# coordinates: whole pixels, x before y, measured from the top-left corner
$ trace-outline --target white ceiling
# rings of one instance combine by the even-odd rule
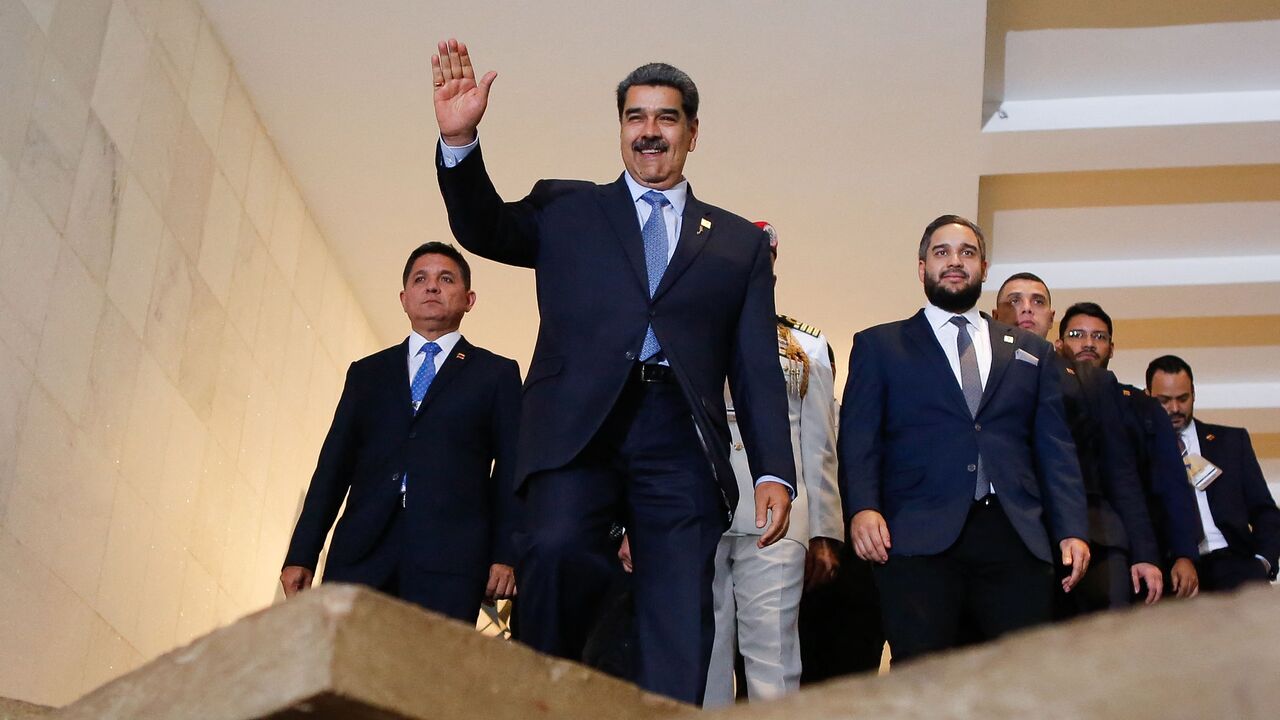
[[[1050,29],[1007,33],[1003,99],[1014,101],[1130,95],[1214,93],[1227,92],[1280,90],[1280,20],[1132,28]]]

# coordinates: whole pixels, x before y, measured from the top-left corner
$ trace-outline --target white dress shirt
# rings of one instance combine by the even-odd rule
[[[1202,555],[1228,547],[1228,542],[1213,520],[1206,490],[1193,489],[1195,493],[1201,521],[1205,537],[1200,543],[1199,550]],[[1189,455],[1201,455],[1201,449],[1194,419],[1190,419],[1180,434],[1183,443]]]
[[[958,315],[929,304],[924,307],[924,313],[939,343],[947,358],[958,384],[963,387],[957,341],[959,329],[950,319]],[[981,384],[984,389],[990,373],[992,357],[988,322],[975,307],[963,313],[957,314],[966,318],[970,322],[966,328],[970,334],[975,352]]]

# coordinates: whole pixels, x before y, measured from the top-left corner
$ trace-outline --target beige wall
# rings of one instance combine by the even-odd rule
[[[57,705],[199,634],[270,603],[288,535],[349,361],[374,349],[369,326],[209,24],[193,0],[0,0],[0,417],[0,695]]]

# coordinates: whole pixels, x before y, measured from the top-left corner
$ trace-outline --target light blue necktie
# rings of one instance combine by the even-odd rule
[[[651,299],[659,284],[668,264],[669,243],[662,208],[670,203],[663,193],[651,190],[642,195],[640,199],[650,204],[652,208],[651,214],[643,226],[642,231],[649,288],[649,294]],[[648,361],[660,352],[661,348],[651,324],[647,328],[640,355],[640,361]]]
[[[434,342],[426,342],[419,351],[419,355],[425,353],[425,358],[415,375],[411,383],[411,396],[415,410],[419,406],[426,394],[436,374],[434,359],[441,349],[439,345]]]

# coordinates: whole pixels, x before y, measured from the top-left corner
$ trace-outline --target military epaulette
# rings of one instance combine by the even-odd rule
[[[779,322],[793,329],[815,337],[821,336],[821,331],[811,325],[802,322],[789,316],[778,314],[777,318]]]

